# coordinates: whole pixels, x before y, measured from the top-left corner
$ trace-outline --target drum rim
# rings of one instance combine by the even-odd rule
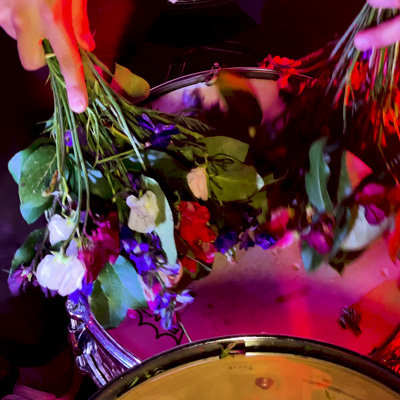
[[[221,355],[221,345],[226,346],[233,342],[238,342],[237,349],[250,353],[272,353],[298,355],[328,362],[357,372],[380,384],[396,393],[400,394],[400,377],[394,371],[382,364],[366,356],[338,346],[320,341],[292,336],[276,335],[235,335],[206,339],[190,343],[173,348],[147,359],[140,364],[128,370],[113,380],[109,382],[98,392],[88,400],[105,400],[111,398],[117,398],[126,393],[129,387],[136,376],[160,369],[167,371],[173,368],[195,361]]]
[[[205,83],[210,80],[220,71],[230,71],[240,73],[244,77],[250,79],[259,79],[261,78],[275,81],[282,77],[280,73],[274,70],[258,67],[230,67],[228,68],[214,69],[197,72],[173,79],[156,86],[150,90],[150,96],[142,103],[146,105],[162,96],[177,90],[199,83]],[[292,76],[308,80],[313,79],[305,75],[300,74]]]

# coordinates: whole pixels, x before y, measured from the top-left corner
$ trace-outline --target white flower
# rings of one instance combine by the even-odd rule
[[[347,251],[356,251],[360,250],[364,248],[373,241],[383,234],[390,226],[390,218],[386,218],[378,225],[373,225],[369,224],[365,217],[365,209],[363,206],[359,206],[358,215],[351,230],[341,245],[341,249]]]
[[[126,203],[131,209],[128,222],[128,225],[131,230],[142,233],[148,233],[152,232],[155,228],[155,222],[159,212],[156,195],[152,191],[147,191],[139,199],[132,195],[127,198]]]
[[[36,273],[37,279],[40,285],[51,290],[57,290],[62,297],[72,293],[78,289],[82,289],[82,281],[85,274],[85,266],[82,261],[78,259],[75,255],[69,257],[65,256],[60,253],[54,253],[56,254],[47,255],[39,264]]]
[[[187,181],[189,186],[195,197],[205,201],[209,200],[208,199],[208,190],[207,173],[205,167],[199,167],[194,169],[193,169],[188,173],[187,177]]]
[[[53,245],[61,241],[66,240],[69,238],[73,231],[75,226],[74,222],[68,218],[64,218],[56,213],[49,222],[48,227],[50,233],[49,237],[51,245]]]

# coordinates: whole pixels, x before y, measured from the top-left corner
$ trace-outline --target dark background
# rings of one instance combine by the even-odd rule
[[[182,75],[209,69],[217,61],[221,67],[236,66],[255,66],[270,54],[298,58],[320,48],[343,33],[363,5],[363,0],[337,0],[333,1],[307,0],[266,0],[208,1],[169,5],[163,0],[89,0],[89,13],[91,29],[95,34],[97,56],[111,67],[116,60],[143,77],[153,86]],[[49,87],[46,83],[47,73],[45,69],[35,72],[25,72],[19,62],[16,43],[0,29],[0,133],[0,303],[0,396],[11,392],[17,373],[17,366],[37,366],[47,363],[67,345],[66,317],[63,306],[63,299],[47,299],[38,291],[32,291],[19,298],[13,299],[9,293],[6,281],[7,273],[13,254],[33,228],[25,223],[20,215],[17,188],[7,170],[7,161],[18,151],[26,147],[39,135],[41,128],[37,123],[50,117],[52,112],[52,95]],[[94,388],[88,384],[85,392],[81,392],[82,399]]]

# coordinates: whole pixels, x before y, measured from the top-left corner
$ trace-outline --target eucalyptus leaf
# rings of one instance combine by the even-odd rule
[[[223,136],[216,136],[214,137],[208,137],[203,139],[202,142],[204,142],[206,146],[206,150],[209,157],[212,157],[216,155],[226,155],[235,158],[240,162],[244,162],[247,156],[249,149],[249,145],[236,139]]]
[[[172,265],[176,264],[177,260],[177,251],[174,236],[174,224],[173,215],[166,197],[158,183],[153,179],[142,175],[141,178],[143,188],[152,192],[156,195],[159,212],[156,219],[155,224],[156,225],[155,232],[159,237],[161,241],[162,247],[167,257],[168,263]]]
[[[345,199],[349,197],[353,192],[352,184],[351,183],[347,166],[347,160],[348,152],[344,151],[342,155],[341,162],[341,167],[339,179],[337,198],[338,203],[340,203]]]
[[[208,169],[210,188],[217,200],[226,202],[233,201],[247,200],[261,189],[264,185],[264,181],[254,168],[234,160],[229,160],[229,162],[222,162],[214,161],[208,163]]]
[[[18,185],[20,182],[22,168],[24,163],[33,152],[42,145],[47,144],[53,143],[52,139],[46,138],[39,138],[34,142],[27,148],[16,153],[10,160],[8,164],[8,169],[14,180]]]
[[[117,327],[123,320],[126,316],[128,309],[144,309],[148,307],[146,300],[145,300],[142,288],[138,280],[138,275],[135,269],[131,263],[120,255],[114,264],[107,263],[100,273],[94,284],[94,288],[90,298],[90,306],[98,322],[106,329]]]
[[[301,253],[303,264],[305,268],[306,271],[312,271],[316,269],[321,264],[324,259],[324,257],[320,254],[312,247],[309,245],[307,241],[302,241]]]
[[[45,228],[41,228],[30,232],[26,239],[19,249],[15,253],[11,264],[10,275],[21,265],[29,265],[33,260],[35,256],[36,252],[36,248],[37,244],[41,241],[46,230]]]
[[[137,75],[133,73],[128,69],[118,64],[116,64],[115,72],[111,83],[111,87],[117,92],[126,97],[134,102],[139,102],[145,100],[149,96],[150,92],[150,86],[148,82],[142,78]]]
[[[312,144],[309,154],[310,164],[310,170],[306,173],[305,180],[307,194],[310,202],[320,213],[329,212],[333,211],[332,203],[327,188],[328,182],[330,175],[330,171],[328,166],[324,159],[323,151],[327,141],[327,137],[325,137],[318,140]]]
[[[47,145],[38,148],[26,159],[22,167],[19,188],[19,194],[21,205],[21,211],[24,211],[25,215],[33,214],[29,210],[46,208],[47,206],[51,204],[51,197],[43,196],[43,193],[48,189],[56,170],[57,164],[56,147]],[[35,219],[32,216],[28,219]],[[37,212],[34,212],[35,216],[37,216]]]

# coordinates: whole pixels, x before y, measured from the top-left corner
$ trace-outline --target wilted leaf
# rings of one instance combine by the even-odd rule
[[[225,101],[227,105],[229,116],[235,119],[245,123],[249,126],[253,126],[260,125],[262,121],[263,113],[254,91],[249,83],[249,80],[239,75],[227,70],[221,70],[218,74],[216,85]]]
[[[126,68],[118,64],[116,64],[115,72],[111,83],[111,87],[118,93],[122,95],[127,98],[133,102],[138,102],[142,101],[148,97],[150,92],[150,86],[148,82],[142,78],[135,74],[130,71]]]
[[[305,179],[306,189],[310,203],[321,213],[328,212],[332,212],[333,208],[327,188],[330,172],[329,168],[324,159],[323,150],[327,141],[326,137],[318,140],[312,144],[309,154],[310,164],[310,169],[308,173],[306,173]]]

